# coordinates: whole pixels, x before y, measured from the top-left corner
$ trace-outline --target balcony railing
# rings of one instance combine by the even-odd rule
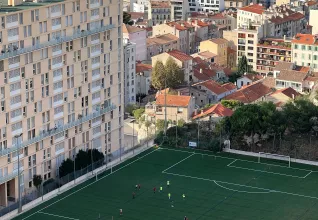
[[[111,105],[107,107],[98,111],[90,114],[70,123],[60,126],[59,126],[48,131],[43,132],[34,138],[28,140],[16,146],[14,146],[14,145],[9,148],[0,151],[0,157],[16,151],[19,149],[23,148],[30,145],[40,141],[48,137],[52,136],[56,134],[64,131],[68,129],[81,124],[90,120],[98,117],[102,115],[115,109],[116,107],[115,105]]]
[[[5,175],[0,177],[0,184],[7,182],[13,179],[17,176],[18,176],[18,170],[16,169],[14,170],[9,174],[7,174]],[[20,172],[24,170],[22,169],[24,168],[20,167]]]
[[[110,25],[103,26],[92,30],[87,31],[89,30],[80,31],[70,36],[61,37],[57,39],[51,39],[50,41],[41,43],[33,46],[24,48],[20,48],[17,50],[12,51],[0,54],[0,60],[16,56],[21,54],[28,53],[33,51],[38,50],[60,44],[66,42],[76,39],[88,36],[94,34],[106,31],[114,28],[114,25],[110,24]]]

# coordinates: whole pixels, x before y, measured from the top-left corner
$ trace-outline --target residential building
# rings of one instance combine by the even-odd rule
[[[186,122],[187,122],[191,121],[192,115],[195,109],[195,102],[194,98],[190,96],[173,95],[167,94],[162,94],[164,93],[160,94],[156,97],[156,101],[152,103],[148,103],[145,107],[145,114],[146,114],[155,118],[155,121],[160,120],[165,120],[165,113],[166,115],[166,119],[175,122],[181,119],[182,119]]]
[[[149,4],[148,15],[148,19],[151,19],[153,27],[154,26],[158,24],[162,24],[168,21],[171,21],[173,16],[173,13],[171,5],[169,1],[150,1]]]
[[[174,89],[176,91],[182,96],[189,96],[194,97],[195,101],[195,105],[197,109],[197,107],[202,107],[208,104],[207,94],[202,90],[199,89],[194,86],[191,86],[187,85],[185,86],[181,86]]]
[[[297,34],[293,40],[292,41],[292,62],[296,65],[307,66],[311,67],[313,71],[318,71],[318,45],[317,36],[308,34]]]
[[[172,20],[175,21],[182,20],[186,20],[189,12],[189,5],[188,0],[169,0],[170,4],[171,4],[172,14]]]
[[[236,100],[244,104],[249,104],[256,103],[261,101],[265,101],[267,96],[272,93],[272,90],[268,87],[263,84],[262,81],[258,81],[254,83],[246,86],[241,87],[240,89],[233,93],[223,98],[225,100]]]
[[[144,20],[145,15],[144,12],[129,12],[129,13],[131,17],[132,18],[130,18],[132,22],[133,20],[134,25],[139,22]]]
[[[225,9],[232,8],[241,8],[247,6],[249,1],[247,0],[225,0]]]
[[[255,74],[249,74],[245,73],[245,74],[237,79],[236,84],[238,89],[240,89],[240,88],[248,85],[253,84],[253,83],[263,79],[263,76]]]
[[[97,149],[112,158],[119,156],[123,140],[123,131],[122,127],[123,117],[124,94],[123,86],[124,78],[123,69],[122,8],[122,2],[97,0],[83,1],[74,0],[60,1],[13,1],[1,1],[2,5],[1,9],[2,25],[0,33],[4,36],[1,40],[0,69],[1,73],[0,88],[1,99],[0,118],[0,206],[6,207],[9,202],[17,201],[19,187],[25,192],[34,187],[33,175],[41,175],[43,181],[57,177],[59,167],[63,160],[69,158],[73,159],[78,150]],[[21,185],[18,187],[18,167],[20,163],[20,169]]]
[[[237,14],[237,27],[240,28],[248,28],[251,24],[251,23],[255,25],[260,25],[264,23],[263,17],[262,14],[264,13],[265,9],[265,7],[261,5],[257,4],[252,4],[238,9]]]
[[[169,58],[172,58],[176,63],[182,70],[184,74],[184,81],[185,83],[189,83],[193,81],[193,77],[192,62],[193,58],[189,55],[177,50],[172,50],[167,52],[166,52],[152,57],[152,66],[156,66],[155,65],[157,61],[161,61],[165,64]]]
[[[170,34],[174,35],[179,38],[179,40],[180,50],[185,53],[189,53],[192,48],[194,48],[195,27],[189,24],[184,22],[180,24],[179,22],[169,22],[167,23],[154,26],[153,27],[153,36],[156,36],[170,33]]]
[[[151,77],[152,65],[148,64],[140,63],[142,62],[137,62],[136,65],[136,82],[137,86],[136,90],[136,94],[143,94],[148,95],[149,93],[150,88],[151,84]],[[140,101],[138,100],[137,100],[138,102]]]
[[[208,63],[210,62],[206,62],[198,57],[197,57],[193,59],[193,82],[199,82],[211,79],[218,82],[225,83],[223,82],[228,82],[229,70],[225,67],[223,67],[213,64]]]
[[[301,94],[295,90],[289,87],[288,88],[280,89],[276,91],[268,96],[267,97],[267,101],[273,102],[277,107],[281,107],[282,106],[288,102],[295,99],[296,98],[301,96]]]
[[[147,60],[151,60],[152,57],[159,54],[173,50],[180,50],[179,39],[179,38],[171,34],[165,34],[163,35],[159,35],[155,37],[149,38],[146,39],[147,45]]]
[[[136,59],[135,61],[136,55],[136,44],[128,42],[127,44],[124,44],[124,102],[125,106],[129,104],[135,104],[136,100],[135,75],[136,77]]]
[[[143,12],[147,14],[148,14],[149,2],[148,0],[129,0],[130,2],[130,11],[133,12]]]
[[[213,12],[215,13],[224,11],[225,7],[224,0],[220,0],[212,2],[209,0],[193,0],[195,1],[189,2],[189,8],[190,12]]]
[[[122,28],[123,32],[123,37],[124,43],[131,42],[135,44],[136,44],[136,61],[145,61],[147,58],[147,46],[146,41],[147,35],[147,31],[144,29],[129,25],[123,24]]]
[[[291,62],[291,56],[292,52],[291,45],[291,41],[289,40],[278,38],[275,39],[271,38],[263,38],[265,39],[261,39],[257,45],[257,60],[256,67],[257,65],[256,71],[265,75],[269,73],[273,73],[273,71],[278,62],[282,61]]]
[[[208,97],[208,102],[211,103],[215,103],[219,101],[226,96],[230,95],[231,94],[237,90],[236,86],[234,84],[230,83],[220,84],[213,80],[207,80],[205,81],[193,84],[193,86],[197,87],[197,88],[206,92]]]
[[[312,27],[312,33],[310,34],[317,35],[318,33],[318,23],[317,19],[318,15],[318,10],[314,9],[316,10],[310,10],[309,22],[309,26],[310,24]]]
[[[218,56],[215,54],[208,51],[202,51],[204,52],[200,52],[190,55],[194,58],[198,57],[199,58],[206,62],[207,62],[211,64],[215,64],[219,63],[217,59],[218,59]]]
[[[217,123],[218,122],[225,117],[229,117],[233,115],[234,112],[230,109],[223,106],[222,104],[218,103],[212,106],[201,110],[197,110],[192,119],[195,120],[205,121],[209,121]]]
[[[217,55],[218,57],[217,61],[219,62],[217,64],[221,66],[228,66],[227,60],[228,46],[228,41],[225,39],[219,38],[217,39],[211,39],[204,41],[201,42],[199,47],[199,51],[201,52],[208,51]]]
[[[199,41],[204,41],[208,39],[209,39],[209,24],[206,23],[201,21],[202,20],[194,19],[196,20],[191,20],[191,26],[192,24],[195,28],[195,32],[196,32],[195,34],[196,38],[199,38]]]
[[[212,13],[204,13],[192,12],[189,18],[189,20],[199,19],[200,20],[203,22],[210,23],[215,25],[218,27],[225,27],[226,30],[232,30],[236,29],[237,25],[237,21],[236,16],[237,18],[237,14],[236,12],[228,11],[223,11],[223,12],[211,14]],[[212,38],[210,35],[209,38]]]

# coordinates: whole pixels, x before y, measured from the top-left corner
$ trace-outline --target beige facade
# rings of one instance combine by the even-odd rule
[[[225,39],[220,38],[216,39],[212,39],[200,42],[199,50],[200,52],[207,51],[208,51],[217,55],[218,57],[218,62],[217,64],[221,66],[226,66],[228,65],[227,61],[228,55],[227,57],[228,49],[228,41]]]
[[[0,92],[1,96],[0,127],[0,206],[8,206],[8,200],[16,201],[18,194],[18,158],[17,147],[20,155],[20,169],[24,171],[21,176],[21,190],[27,190],[33,187],[32,177],[36,174],[41,175],[44,180],[55,178],[58,174],[57,170],[62,161],[67,158],[72,158],[77,151],[81,149],[95,148],[106,154],[117,155],[123,138],[122,123],[123,117],[123,65],[122,34],[121,29],[122,5],[119,1],[93,0],[88,1],[70,0],[65,1],[36,3],[20,1],[21,5],[7,7],[2,5],[1,14],[2,25],[0,30],[1,40],[0,46],[2,50],[0,56]],[[10,9],[8,13],[3,13],[6,8]]]
[[[158,0],[160,1],[150,1],[149,5],[148,14],[148,19],[151,19],[152,25],[162,24],[166,22],[166,21],[170,21],[174,15],[174,11],[172,9],[171,3],[167,1],[162,1]]]

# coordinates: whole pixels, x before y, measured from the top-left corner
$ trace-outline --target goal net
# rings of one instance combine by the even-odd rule
[[[271,160],[275,160],[285,163],[289,164],[288,165],[289,168],[291,164],[291,160],[290,156],[281,155],[268,153],[263,152],[259,152],[258,161],[260,163],[261,163],[263,158],[266,160],[267,159]]]

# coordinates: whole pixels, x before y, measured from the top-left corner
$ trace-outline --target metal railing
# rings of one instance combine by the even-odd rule
[[[33,51],[42,49],[48,47],[49,47],[66,42],[76,39],[88,36],[94,34],[109,30],[114,28],[114,27],[113,23],[109,25],[104,26],[91,30],[87,30],[79,31],[72,35],[73,36],[68,36],[60,37],[57,39],[52,39],[49,41],[32,46],[24,48],[20,48],[16,50],[11,51],[0,54],[0,60],[20,55],[21,54],[28,53]]]
[[[96,112],[92,113],[77,120],[61,126],[59,126],[48,131],[40,134],[34,138],[25,141],[16,146],[14,145],[13,145],[9,148],[0,151],[0,157],[4,156],[8,154],[16,151],[29,145],[33,144],[42,140],[48,137],[64,131],[68,129],[81,124],[85,122],[100,116],[105,113],[109,112],[115,109],[117,107],[114,105],[110,105]]]

